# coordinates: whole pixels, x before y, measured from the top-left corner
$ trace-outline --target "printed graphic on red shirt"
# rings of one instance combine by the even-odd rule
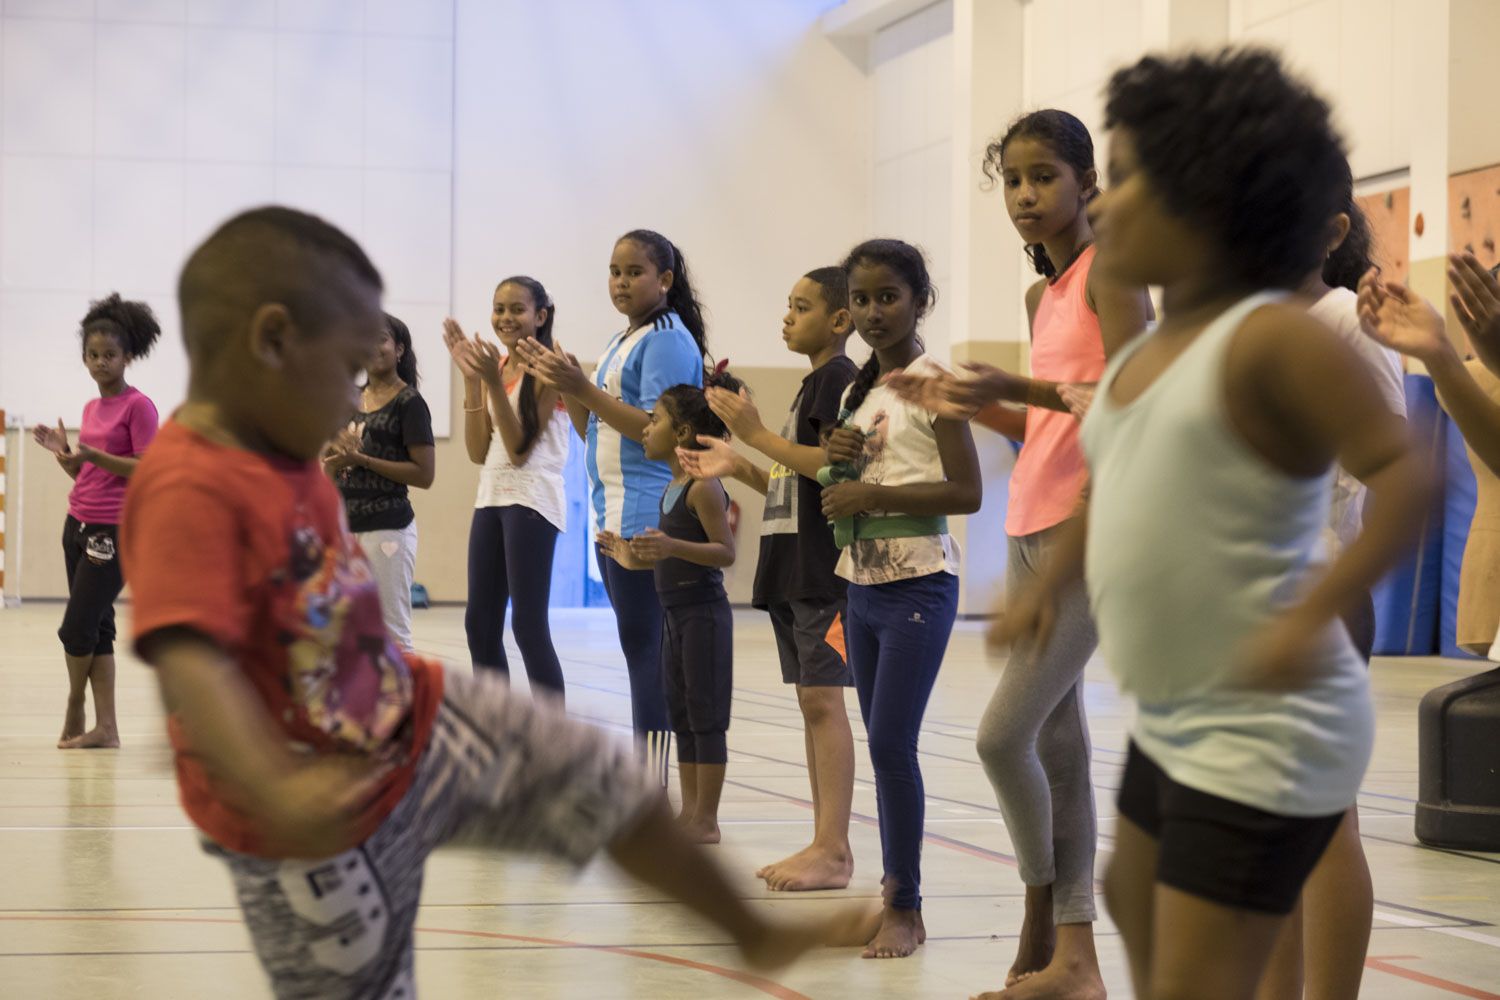
[[[366,753],[400,750],[388,744],[408,715],[412,702],[412,677],[401,651],[390,639],[383,624],[376,580],[353,539],[344,534],[329,546],[310,522],[294,525],[288,569],[292,578],[283,582],[274,619],[283,631],[279,638],[287,648],[289,696],[314,729],[343,745]]]

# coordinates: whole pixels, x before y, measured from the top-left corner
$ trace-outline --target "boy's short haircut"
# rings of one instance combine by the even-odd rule
[[[830,313],[849,308],[849,299],[847,275],[841,267],[831,266],[816,268],[803,276],[817,284]]]
[[[282,206],[268,206],[243,212],[226,221],[191,254],[179,278],[178,293],[184,340],[191,357],[207,359],[232,328],[245,323],[258,306],[273,302],[283,304],[302,322],[315,328],[330,310],[330,297],[336,284],[328,280],[337,270],[346,269],[377,290],[384,290],[379,272],[355,239],[317,216]]]

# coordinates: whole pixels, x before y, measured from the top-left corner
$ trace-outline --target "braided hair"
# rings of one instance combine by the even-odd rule
[[[917,304],[917,318],[919,322],[936,303],[937,294],[930,277],[922,251],[914,245],[895,239],[870,239],[856,246],[843,261],[842,268],[846,278],[859,266],[883,265],[895,272],[910,289]],[[844,416],[840,422],[846,422],[859,408],[880,376],[879,356],[873,351],[851,384],[843,406]]]
[[[546,319],[537,328],[533,336],[538,343],[550,349],[553,345],[553,330],[556,308],[545,288],[537,279],[522,275],[507,277],[497,285],[497,289],[506,285],[515,285],[525,289],[531,298],[534,311],[546,310]],[[540,420],[537,412],[535,379],[528,374],[523,374],[518,400],[519,418],[523,435],[518,453],[524,453],[529,450],[540,432]]]
[[[124,300],[117,291],[103,299],[92,302],[80,325],[80,341],[85,344],[89,336],[95,333],[104,333],[114,337],[127,358],[134,360],[148,355],[161,333],[161,328],[150,306],[143,302]]]

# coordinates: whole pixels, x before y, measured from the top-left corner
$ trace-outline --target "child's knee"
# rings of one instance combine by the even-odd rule
[[[895,734],[880,734],[873,732],[869,736],[869,751],[873,767],[877,772],[888,775],[902,775],[916,772],[916,740],[914,736],[903,733]]]
[[[797,690],[799,705],[806,724],[814,727],[826,724],[837,716],[842,717],[845,711],[844,688],[836,686],[800,686]]]
[[[981,762],[992,772],[996,766],[1004,768],[1025,753],[1029,748],[1018,727],[1011,724],[1012,719],[999,713],[989,712],[982,718],[976,737],[976,752]]]

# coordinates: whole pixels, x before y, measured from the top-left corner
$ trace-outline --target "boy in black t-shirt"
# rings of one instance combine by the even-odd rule
[[[813,369],[803,382],[780,436],[766,428],[747,394],[711,388],[705,392],[711,406],[736,438],[775,461],[770,470],[760,469],[721,440],[699,438],[706,450],[679,453],[684,468],[696,476],[731,476],[767,495],[752,603],[770,613],[785,681],[795,685],[805,724],[807,758],[814,805],[815,835],[810,846],[757,872],[773,890],[805,890],[846,888],[853,873],[853,860],[848,841],[853,775],[853,740],[844,703],[844,688],[852,683],[843,648],[842,620],[846,584],[834,574],[838,551],[821,507],[821,488],[813,477],[826,462],[822,440],[836,425],[842,396],[858,370],[845,354],[845,341],[853,331],[845,274],[837,267],[823,267],[808,273],[792,288],[782,333],[789,350],[807,356]]]

